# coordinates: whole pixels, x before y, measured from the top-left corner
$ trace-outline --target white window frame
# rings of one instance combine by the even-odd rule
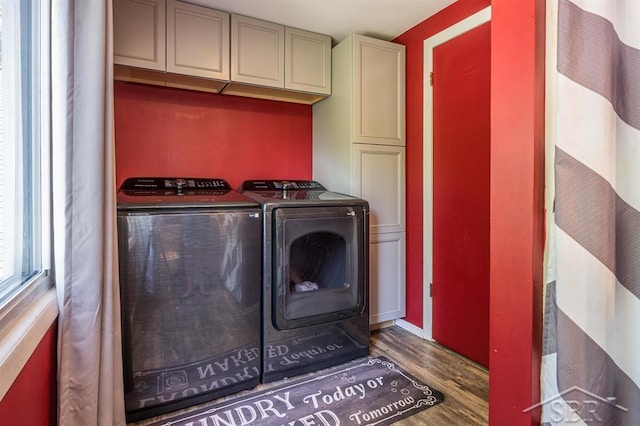
[[[0,306],[0,401],[4,397],[27,362],[57,318],[58,309],[51,265],[52,258],[51,201],[51,178],[50,149],[51,145],[50,76],[50,56],[50,21],[51,11],[50,0],[39,0],[40,10],[39,36],[40,42],[39,73],[42,77],[40,81],[40,106],[37,119],[40,123],[37,135],[39,139],[40,173],[39,185],[41,193],[39,210],[41,214],[40,243],[42,247],[41,258],[42,271],[20,286],[12,296]],[[22,0],[0,0],[4,4],[10,2],[18,2]]]

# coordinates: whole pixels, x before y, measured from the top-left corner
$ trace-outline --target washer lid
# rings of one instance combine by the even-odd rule
[[[164,208],[207,207],[222,207],[226,208],[239,207],[257,207],[258,203],[233,191],[226,180],[218,178],[185,178],[163,177],[133,177],[124,181],[119,190],[117,196],[118,209]]]

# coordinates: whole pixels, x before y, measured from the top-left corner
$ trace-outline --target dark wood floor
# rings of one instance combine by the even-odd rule
[[[437,344],[424,340],[397,326],[372,331],[371,341],[372,345],[371,355],[381,355],[393,360],[406,371],[430,386],[444,393],[445,401],[435,406],[396,423],[397,425],[418,426],[431,425],[488,425],[488,369],[464,357]]]
[[[488,372],[486,368],[464,357],[437,344],[424,340],[397,326],[393,326],[371,331],[371,356],[384,356],[394,361],[406,371],[426,384],[444,393],[445,397],[444,402],[396,423],[401,426],[449,425],[488,425]],[[135,422],[129,425],[142,426],[177,414],[171,413],[166,415]],[[259,385],[257,389],[263,389],[281,384],[279,381],[263,385]],[[194,407],[182,411],[192,411]]]

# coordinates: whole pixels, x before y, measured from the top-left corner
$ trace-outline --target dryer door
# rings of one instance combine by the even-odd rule
[[[361,206],[345,207],[292,207],[275,209],[273,217],[273,252],[272,313],[274,325],[279,329],[290,329],[354,317],[364,312],[367,300],[366,285],[367,276],[366,257],[366,212]]]

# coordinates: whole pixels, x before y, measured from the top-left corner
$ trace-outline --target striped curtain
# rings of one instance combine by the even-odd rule
[[[553,35],[554,68],[547,78],[553,100],[550,137],[553,144],[555,193],[554,220],[550,233],[544,329],[541,406],[543,424],[567,424],[640,425],[640,0],[554,0]]]

